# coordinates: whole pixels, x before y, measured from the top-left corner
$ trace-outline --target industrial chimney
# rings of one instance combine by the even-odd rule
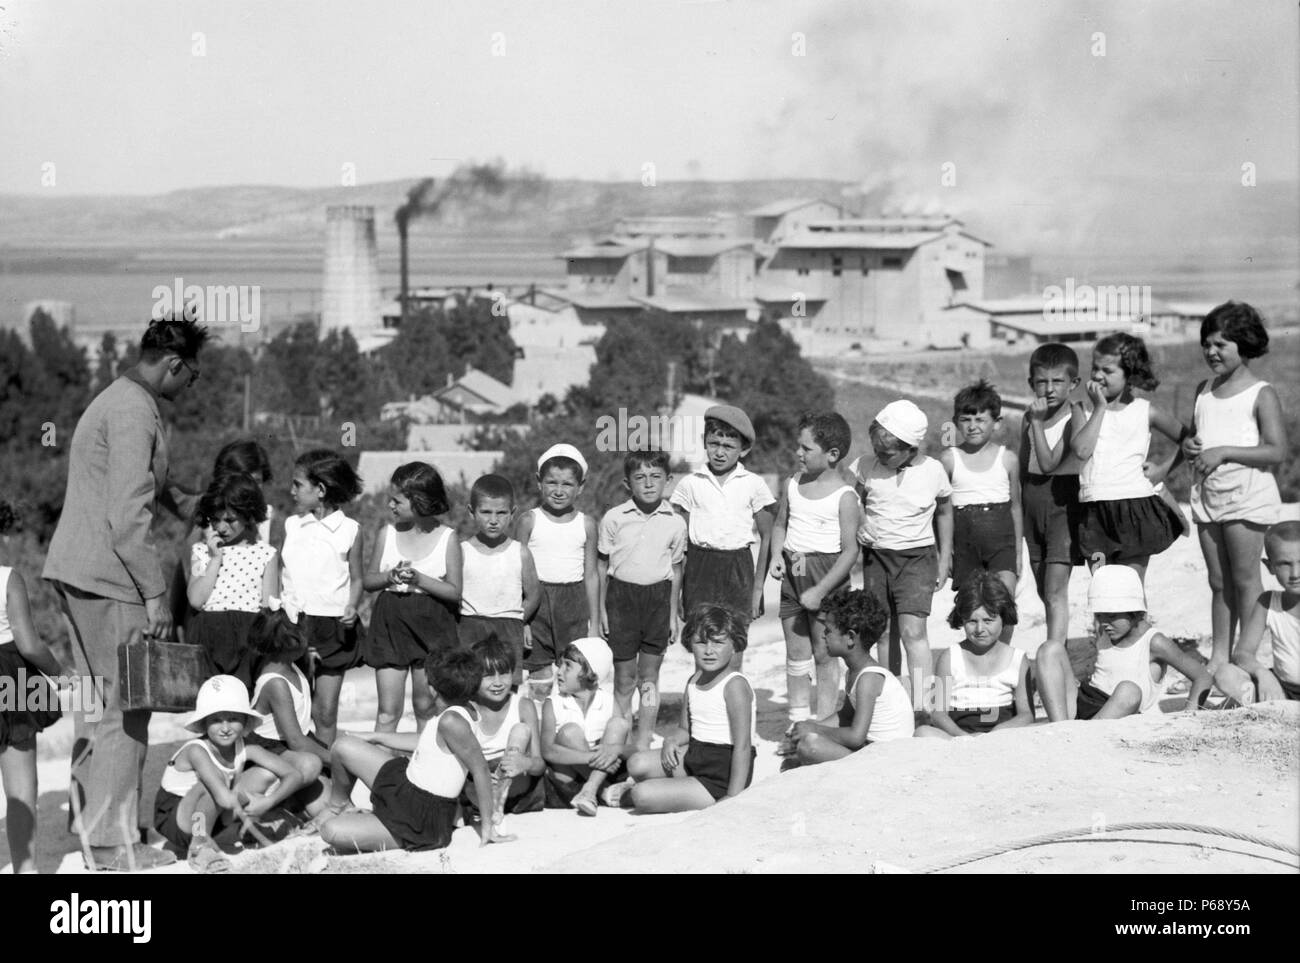
[[[380,327],[380,284],[378,272],[374,207],[344,205],[326,207],[326,242],[321,335],[348,327],[354,334]]]

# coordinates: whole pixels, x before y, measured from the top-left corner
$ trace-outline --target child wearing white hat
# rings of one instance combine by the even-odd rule
[[[863,509],[863,520],[858,531],[858,541],[863,547],[864,590],[872,592],[888,605],[891,615],[887,652],[881,651],[881,662],[897,675],[901,668],[900,643],[906,650],[915,708],[933,670],[926,626],[934,593],[947,580],[952,558],[953,511],[950,500],[953,488],[941,463],[919,452],[928,431],[928,417],[912,402],[898,399],[881,410],[869,428],[871,451],[849,465]]]
[[[1154,628],[1148,619],[1141,577],[1133,568],[1118,564],[1101,566],[1093,575],[1087,594],[1096,625],[1097,661],[1088,682],[1077,683],[1064,643],[1050,639],[1039,648],[1035,661],[1035,674],[1049,722],[1077,719],[1113,719],[1156,709],[1161,690],[1155,682],[1168,666],[1176,669],[1192,681],[1186,706],[1195,711],[1213,683],[1205,665]]]
[[[235,676],[217,675],[207,680],[199,690],[195,713],[185,728],[199,735],[181,746],[165,767],[155,805],[154,827],[167,841],[167,849],[185,854],[192,868],[205,873],[231,872],[231,865],[212,837],[239,821],[266,813],[304,787],[305,779],[291,763],[263,747],[245,744],[244,733],[260,724],[262,716],[251,709],[246,686]]]

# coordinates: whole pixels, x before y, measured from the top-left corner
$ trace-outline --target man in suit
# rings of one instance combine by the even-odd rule
[[[103,703],[98,722],[76,711],[70,792],[77,795],[95,869],[147,869],[175,861],[175,856],[141,844],[138,830],[143,771],[148,745],[149,711],[123,711],[119,703],[117,649],[134,630],[153,640],[168,641],[174,629],[166,579],[150,529],[160,505],[185,518],[193,512],[196,497],[168,480],[168,446],[157,399],[174,400],[200,376],[197,357],[209,334],[191,318],[173,316],[152,321],[141,341],[139,363],[118,377],[93,400],[79,420],[72,439],[65,501],[42,574],[58,592],[78,674],[95,678]]]

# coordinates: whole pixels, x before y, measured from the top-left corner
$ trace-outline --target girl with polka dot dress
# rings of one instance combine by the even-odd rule
[[[232,675],[251,687],[253,679],[248,640],[249,628],[266,601],[278,593],[279,568],[276,550],[259,538],[258,526],[266,517],[266,503],[259,484],[248,474],[229,474],[216,477],[200,500],[196,521],[209,532],[206,539],[193,545],[188,590],[189,603],[198,611],[188,629],[188,640],[203,647],[212,674]]]

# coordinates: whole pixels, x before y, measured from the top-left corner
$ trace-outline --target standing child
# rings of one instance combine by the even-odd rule
[[[669,455],[663,451],[633,452],[624,460],[624,485],[632,498],[610,509],[600,523],[599,552],[601,629],[612,650],[614,661],[614,694],[621,714],[630,719],[633,691],[641,692],[635,745],[639,749],[649,749],[657,716],[659,672],[668,643],[677,635],[680,593],[686,542],[686,524],[662,498],[669,476]]]
[[[418,732],[434,714],[434,698],[420,669],[432,652],[455,648],[458,644],[457,619],[461,594],[461,547],[454,531],[437,518],[450,510],[442,478],[432,466],[418,461],[399,466],[392,475],[388,495],[389,521],[378,526],[369,568],[363,579],[364,589],[378,592],[363,650],[363,662],[375,669],[378,698],[375,731],[395,732],[403,713],[407,676],[411,678],[411,699]]]
[[[1050,722],[1078,719],[1113,719],[1154,709],[1159,696],[1153,681],[1153,668],[1162,673],[1166,665],[1175,668],[1192,681],[1186,706],[1194,711],[1213,682],[1204,665],[1151,626],[1147,618],[1145,597],[1140,575],[1127,565],[1106,565],[1094,571],[1087,598],[1096,623],[1097,660],[1089,682],[1077,683],[1064,642],[1048,640],[1037,651],[1035,666],[1037,685]]]
[[[1065,344],[1049,343],[1038,346],[1030,356],[1028,380],[1035,396],[1023,420],[1023,433],[1020,448],[1022,491],[1023,528],[1036,588],[1046,612],[1046,638],[1064,642],[1067,638],[1069,617],[1068,588],[1072,568],[1083,561],[1077,544],[1081,512],[1079,497],[1079,462],[1070,449],[1075,404],[1069,399],[1079,384],[1077,354]]]
[[[863,518],[856,538],[865,548],[863,559],[864,589],[888,602],[891,618],[887,656],[880,660],[896,674],[901,672],[900,640],[906,650],[914,705],[918,708],[932,669],[927,627],[934,592],[947,580],[951,564],[953,521],[951,486],[943,465],[919,452],[928,430],[928,418],[913,402],[899,399],[882,409],[870,426],[871,454],[862,456],[850,466],[863,505]]]
[[[812,765],[842,758],[870,744],[912,738],[914,733],[914,713],[908,694],[899,680],[871,656],[870,650],[884,634],[889,622],[888,608],[875,594],[855,589],[837,594],[827,600],[823,608],[827,649],[833,657],[843,659],[847,667],[844,702],[835,726],[808,720],[796,723],[791,734],[795,759],[787,760],[782,769],[789,768],[795,760],[800,765]]]
[[[191,605],[199,610],[189,624],[187,640],[203,648],[213,674],[232,675],[251,688],[253,679],[248,640],[248,630],[267,600],[277,592],[279,569],[275,549],[258,538],[258,525],[265,517],[266,505],[262,490],[253,478],[244,474],[229,474],[216,477],[200,500],[195,521],[208,532],[206,539],[192,546],[188,596]]]
[[[541,727],[542,755],[549,767],[548,778],[558,795],[582,815],[596,816],[598,792],[609,777],[622,771],[629,724],[621,714],[612,692],[613,654],[603,639],[592,637],[576,640],[563,651],[556,687],[544,704]]]
[[[186,728],[197,735],[174,753],[163,772],[155,804],[154,826],[173,852],[186,854],[190,866],[201,873],[230,872],[230,864],[213,838],[228,830],[238,836],[240,820],[263,814],[301,790],[306,782],[296,768],[287,760],[262,747],[245,743],[244,732],[261,722],[261,717],[250,708],[247,688],[237,678],[220,674],[205,681],[198,694],[195,713]]]
[[[824,599],[847,585],[859,551],[856,539],[858,520],[857,500],[853,488],[844,483],[838,467],[851,446],[851,430],[843,417],[833,411],[804,414],[799,423],[796,455],[800,474],[789,479],[778,509],[772,535],[770,575],[781,583],[780,615],[786,646],[788,716],[792,724],[811,718],[823,722],[835,714],[838,689],[837,667],[824,641],[825,626],[817,616]],[[815,671],[817,691],[815,713],[811,705],[810,683]]]
[[[609,805],[621,805],[624,799],[639,813],[664,813],[704,809],[725,798],[737,796],[751,784],[756,756],[754,690],[746,677],[732,668],[734,655],[746,648],[748,623],[741,614],[726,606],[703,604],[690,611],[681,640],[694,656],[697,669],[687,684],[683,705],[683,728],[665,738],[661,752],[639,752],[628,761],[629,780],[606,793]]]
[[[768,563],[775,499],[764,480],[740,464],[752,448],[756,434],[747,413],[733,405],[718,405],[705,410],[704,445],[707,457],[706,465],[680,480],[669,501],[688,523],[688,542],[681,596],[681,618],[702,603],[727,605],[747,622],[762,615],[764,576]],[[757,540],[757,558],[751,549]]]
[[[953,536],[952,586],[959,591],[976,571],[994,572],[1014,595],[1022,568],[1022,520],[1019,463],[1015,454],[993,440],[1001,428],[1001,399],[995,388],[984,379],[961,390],[954,399],[954,419],[958,433],[958,444],[943,451],[939,458],[951,482],[954,515]],[[1004,624],[1002,642],[1009,643],[1014,622]]]
[[[477,533],[462,543],[463,570],[459,633],[462,645],[471,646],[486,638],[497,638],[510,645],[514,654],[512,688],[517,689],[522,683],[526,633],[525,620],[532,618],[540,603],[540,587],[532,555],[528,548],[509,534],[515,506],[515,493],[511,482],[501,475],[489,474],[476,480],[470,490],[470,505]]]
[[[565,648],[577,638],[599,634],[599,577],[597,567],[597,528],[595,519],[576,509],[576,500],[582,489],[588,468],[585,458],[575,446],[557,443],[538,458],[538,480],[542,503],[520,518],[516,538],[530,549],[540,584],[540,599],[531,627],[532,646],[526,662],[534,699],[544,699],[552,686],[554,667]]]
[[[1184,522],[1177,508],[1163,499],[1154,487],[1173,466],[1173,461],[1149,477],[1145,471],[1153,428],[1177,444],[1182,440],[1184,428],[1170,415],[1132,394],[1134,389],[1153,391],[1159,383],[1143,340],[1121,332],[1101,339],[1094,348],[1091,379],[1086,387],[1094,408],[1084,424],[1081,410],[1075,409],[1076,428],[1071,439],[1071,451],[1082,463],[1080,474],[1080,498],[1084,510],[1079,539],[1082,553],[1091,567],[1114,563],[1131,567],[1144,579],[1149,558],[1166,550],[1180,534]]]
[[[496,831],[489,769],[473,732],[474,711],[469,704],[482,682],[479,657],[463,648],[433,652],[426,665],[429,685],[435,696],[437,716],[421,733],[374,732],[343,735],[332,745],[332,785],[328,819],[321,828],[321,838],[339,852],[364,852],[394,849],[419,851],[445,848],[451,840],[459,807],[458,799],[468,777],[472,778],[478,799],[486,802],[479,829],[481,845],[510,840]],[[371,788],[372,813],[349,812],[349,802],[357,778]],[[393,750],[411,755],[398,757]]]
[[[358,523],[340,510],[362,492],[361,481],[348,463],[337,453],[318,448],[301,455],[295,464],[291,487],[296,513],[285,520],[285,538],[282,550],[282,597],[292,598],[303,610],[303,633],[316,658],[313,718],[316,735],[326,746],[332,744],[336,731],[339,696],[344,674],[357,663],[358,606],[363,588],[361,540]]]
[[[1265,538],[1268,568],[1281,585],[1283,591],[1263,591],[1243,621],[1239,642],[1232,656],[1232,664],[1219,670],[1215,677],[1216,684],[1228,696],[1243,705],[1258,701],[1283,700],[1300,700],[1300,521],[1287,521],[1271,526]],[[1272,668],[1260,661],[1258,650],[1265,634],[1272,638]]]
[[[514,690],[512,681],[517,667],[515,647],[507,641],[488,638],[474,644],[472,650],[479,659],[483,673],[479,688],[472,701],[476,716],[472,728],[492,777],[494,800],[491,809],[498,821],[506,814],[540,811],[544,807],[545,795],[543,777],[546,765],[541,753],[540,723],[536,706],[532,699]],[[474,789],[468,782],[460,800],[474,814],[480,809]]]
[[[36,735],[60,719],[57,691],[42,675],[61,676],[61,666],[36,632],[31,617],[29,599],[22,576],[11,568],[0,564],[0,689],[9,694],[0,701],[20,700],[20,704],[0,705],[0,775],[7,804],[6,831],[13,873],[37,873],[34,848],[38,794],[36,754]],[[17,519],[10,505],[0,501],[0,537],[4,537]]]
[[[1281,497],[1272,470],[1282,463],[1288,442],[1276,390],[1249,370],[1249,362],[1267,353],[1269,339],[1259,313],[1248,304],[1231,301],[1214,308],[1202,321],[1200,338],[1205,360],[1215,377],[1198,385],[1190,436],[1183,443],[1183,451],[1192,468],[1191,507],[1210,583],[1213,645],[1210,663],[1212,673],[1229,664],[1235,632],[1263,590],[1259,563],[1267,527],[1277,520]]]
[[[953,628],[964,630],[964,641],[941,652],[935,667],[943,698],[931,715],[931,724],[915,731],[918,736],[949,738],[1023,727],[1035,722],[1027,684],[1029,660],[1023,651],[1013,648],[1003,639],[1004,626],[1016,624],[1017,612],[1012,590],[993,573],[976,571],[961,585],[947,623]]]

